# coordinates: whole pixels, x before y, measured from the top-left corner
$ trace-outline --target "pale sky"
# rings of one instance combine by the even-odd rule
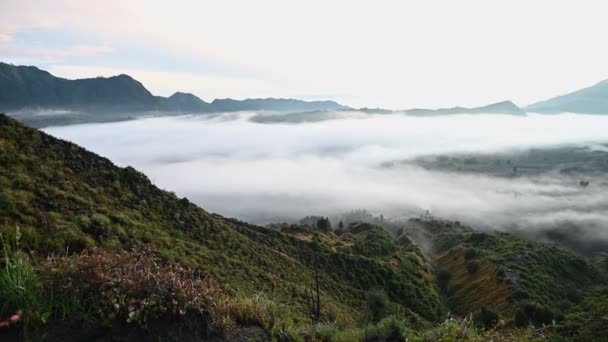
[[[79,78],[127,73],[139,80],[156,95],[169,95],[176,91],[191,92],[209,102],[215,98],[290,97],[305,99],[333,99],[348,105],[392,108],[464,106],[478,105],[509,99],[523,105],[593,84],[608,77],[608,46],[606,42],[608,3],[604,1],[515,0],[333,1],[309,0],[305,1],[267,0],[177,1],[112,0],[98,1],[60,0],[50,1],[0,0],[0,61],[38,66],[62,77]]]

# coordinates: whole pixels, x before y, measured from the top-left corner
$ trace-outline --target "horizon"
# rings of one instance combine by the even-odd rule
[[[608,49],[601,43],[608,28],[604,3],[598,1],[510,0],[347,1],[145,0],[0,0],[0,340],[97,341],[361,341],[595,341],[608,334]]]
[[[167,95],[162,95],[156,94],[151,90],[142,82],[128,73],[124,73],[112,75],[104,75],[88,77],[77,77],[69,78],[56,75],[47,70],[43,69],[36,65],[21,65],[0,61],[2,63],[18,67],[33,67],[39,70],[51,73],[51,75],[69,80],[78,80],[99,78],[106,79],[115,77],[126,76],[138,82],[154,96],[159,96],[170,97],[177,94],[182,94],[193,95],[208,103],[212,103],[217,100],[224,100],[229,99],[242,101],[243,100],[296,100],[310,102],[335,102],[343,106],[354,109],[388,109],[388,108],[365,106],[351,106],[347,103],[340,102],[329,98],[310,99],[306,99],[294,97],[277,97],[273,96],[265,97],[254,97],[238,98],[228,97],[208,99],[204,99],[193,93],[186,90],[182,91],[175,91]],[[539,100],[539,102],[557,97],[594,86],[608,81],[608,79],[604,79],[579,89],[574,89],[562,94],[556,94],[549,98]],[[510,99],[505,99],[498,101],[489,103],[481,104],[475,107],[480,107],[504,103],[511,103],[524,110],[527,105],[521,105],[516,103]],[[435,107],[423,108],[432,110],[461,108],[465,109],[472,108],[475,106],[467,107],[459,105],[449,107]],[[409,108],[390,108],[390,110],[413,110],[424,109],[419,107],[413,107]]]
[[[59,1],[51,5],[37,1],[9,1],[0,6],[0,54],[6,62],[21,65],[35,65],[57,76],[70,79],[127,74],[140,81],[155,95],[168,96],[176,92],[191,93],[208,102],[221,98],[292,98],[304,100],[331,100],[354,107],[378,107],[387,109],[473,107],[509,100],[522,107],[532,103],[592,85],[608,77],[607,52],[599,43],[608,26],[601,17],[602,5],[597,3],[513,2],[506,4],[488,4],[484,1],[407,3],[390,2],[382,5],[309,2],[305,4],[286,4],[274,1],[253,4],[241,1],[200,3],[187,1],[174,4],[111,1],[94,7],[81,2]]]

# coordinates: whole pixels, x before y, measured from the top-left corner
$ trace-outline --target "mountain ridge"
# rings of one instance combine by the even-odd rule
[[[530,112],[534,112],[551,114],[555,113],[566,112],[585,114],[608,114],[608,78],[595,84],[575,91],[540,101],[527,106],[524,109]]]
[[[51,109],[67,109],[92,110],[102,112],[110,110],[147,111],[155,111],[159,110],[179,112],[210,113],[228,111],[251,110],[332,110],[348,108],[333,101],[307,101],[292,99],[277,99],[273,98],[236,100],[230,99],[217,99],[209,103],[190,93],[177,92],[167,98],[151,94],[142,83],[130,76],[125,74],[107,77],[86,78],[71,80],[55,76],[48,72],[33,66],[18,66],[0,62],[0,110],[21,110],[34,107],[41,107]]]
[[[526,115],[526,112],[509,100],[507,100],[477,107],[461,107],[459,106],[450,108],[430,109],[415,108],[404,111],[409,115],[421,116],[428,115],[437,115],[460,114],[498,114],[521,115]]]

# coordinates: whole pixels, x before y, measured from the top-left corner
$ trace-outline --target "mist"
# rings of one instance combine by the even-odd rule
[[[463,115],[428,117],[410,117],[403,115],[374,115],[357,112],[333,114],[326,121],[295,124],[257,123],[249,120],[260,113],[242,112],[207,116],[156,117],[122,122],[51,127],[44,130],[55,136],[74,142],[123,166],[130,165],[144,172],[156,185],[187,198],[210,211],[260,224],[298,219],[307,215],[330,215],[361,208],[396,219],[428,213],[438,217],[465,222],[480,228],[528,231],[571,225],[584,228],[581,236],[608,241],[608,178],[596,173],[585,176],[592,186],[581,187],[577,178],[550,171],[535,175],[507,178],[488,175],[430,170],[409,162],[421,156],[466,153],[495,153],[574,145],[600,151],[607,146],[608,116],[578,115],[573,114],[513,116],[503,115]]]

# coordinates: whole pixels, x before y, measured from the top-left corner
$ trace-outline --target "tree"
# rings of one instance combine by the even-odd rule
[[[317,227],[319,230],[326,231],[330,231],[331,229],[331,224],[328,218],[323,217],[317,220]]]
[[[344,232],[344,225],[343,221],[339,221],[338,228],[335,232],[336,236],[337,234],[338,236],[343,234]]]
[[[320,320],[321,314],[321,305],[320,290],[319,273],[317,268],[315,264],[313,267],[313,281],[311,285],[307,290],[305,299],[308,312],[310,318],[313,324],[317,324]]]
[[[553,319],[553,314],[550,309],[542,305],[537,303],[526,302],[521,304],[515,314],[514,319],[517,326],[524,326],[530,324],[538,327],[543,325],[550,324]]]

